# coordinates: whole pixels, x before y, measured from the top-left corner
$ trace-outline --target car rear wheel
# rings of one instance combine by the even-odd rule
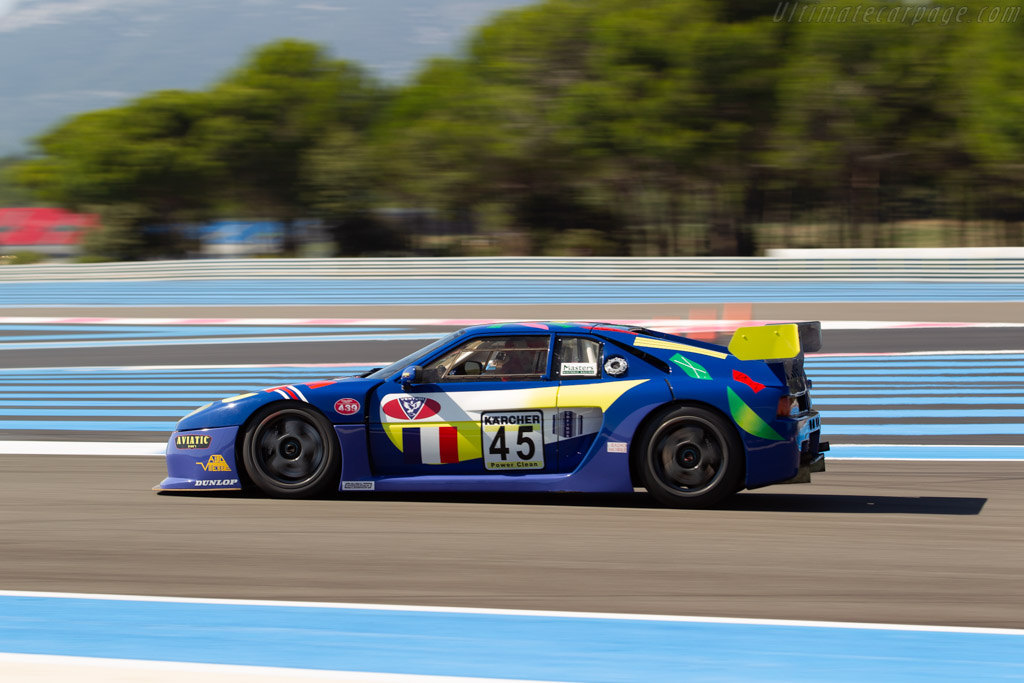
[[[739,490],[743,469],[744,448],[735,431],[725,418],[712,411],[692,406],[684,406],[667,411],[648,426],[641,441],[640,462],[645,487],[652,496],[666,506],[678,508],[703,508],[716,505]]]
[[[305,498],[325,493],[338,485],[341,460],[340,449],[331,424],[322,414],[302,404],[297,403],[293,406],[279,404],[267,406],[254,415],[246,431],[243,444],[243,460],[247,474],[253,483],[268,495],[281,498]]]

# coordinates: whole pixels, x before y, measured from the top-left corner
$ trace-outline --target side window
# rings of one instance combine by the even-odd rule
[[[568,337],[559,337],[556,343],[555,365],[552,372],[562,380],[578,378],[583,379],[592,379],[601,377],[602,346],[600,342],[588,338]]]
[[[515,380],[540,379],[547,372],[549,336],[510,336],[506,337],[488,337],[471,340],[424,367],[424,381],[428,383],[460,381]]]

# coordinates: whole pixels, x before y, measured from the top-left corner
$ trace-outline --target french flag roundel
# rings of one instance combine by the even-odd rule
[[[393,399],[382,406],[383,413],[390,417],[401,420],[421,420],[436,415],[440,410],[440,405],[436,400],[419,397],[407,396]]]

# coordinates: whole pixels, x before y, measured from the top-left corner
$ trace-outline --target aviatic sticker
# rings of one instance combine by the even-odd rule
[[[175,441],[176,448],[181,449],[204,449],[209,447],[211,443],[211,436],[200,434],[184,434],[176,436]]]
[[[523,411],[521,412],[491,412],[481,414],[482,444],[485,467],[489,470],[509,470],[544,469],[543,417],[541,411]]]

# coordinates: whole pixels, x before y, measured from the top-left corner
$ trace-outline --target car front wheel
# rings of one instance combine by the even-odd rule
[[[254,484],[268,495],[280,498],[307,498],[325,493],[338,485],[341,461],[340,449],[331,424],[322,414],[302,404],[292,406],[276,404],[267,406],[254,415],[245,434],[242,454],[246,472]]]

